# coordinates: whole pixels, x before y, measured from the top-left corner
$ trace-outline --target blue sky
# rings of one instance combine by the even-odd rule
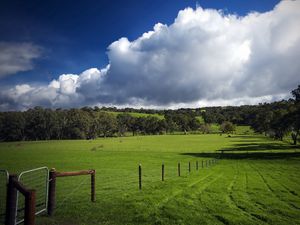
[[[243,15],[251,11],[256,11],[263,12],[272,9],[279,0],[234,1],[216,0],[197,1],[181,0],[174,0],[160,1],[156,0],[138,1],[129,0],[129,1],[104,0],[74,1],[70,0],[38,1],[5,0],[0,2],[0,19],[1,41],[28,42],[34,43],[44,48],[43,53],[41,58],[35,61],[35,67],[32,71],[21,72],[14,75],[6,77],[2,82],[38,81],[41,82],[49,81],[64,73],[79,73],[84,70],[91,67],[104,67],[108,62],[106,54],[107,47],[114,41],[122,37],[128,37],[129,41],[135,39],[145,32],[152,29],[153,25],[159,22],[166,24],[172,23],[179,10],[189,7],[194,7],[198,4],[205,8],[223,9],[227,12]]]
[[[205,10],[209,8],[223,11],[222,16],[234,14],[237,18],[247,16],[247,14],[254,11],[261,13],[271,11],[280,1],[270,0],[242,1],[238,0],[227,1],[223,0],[195,1],[186,0],[158,1],[154,0],[144,1],[91,1],[71,1],[67,0],[37,1],[27,1],[1,0],[0,5],[0,42],[7,52],[16,50],[11,46],[15,44],[19,48],[26,48],[30,52],[29,62],[24,62],[23,69],[17,69],[3,74],[0,78],[2,89],[6,91],[0,100],[2,104],[6,104],[7,91],[17,85],[27,84],[35,88],[39,85],[48,85],[51,81],[56,80],[63,74],[71,74],[80,75],[83,71],[93,68],[103,69],[110,63],[109,52],[109,45],[123,37],[132,42],[140,37],[146,32],[153,30],[154,25],[158,23],[171,26],[178,15],[179,11],[190,7],[195,11],[197,5]],[[194,103],[197,98],[185,99],[158,100],[156,97],[152,98],[143,93],[141,98],[138,92],[129,96],[127,100],[117,101],[118,97],[113,98],[88,101],[79,102],[78,107],[85,103],[89,105],[106,104],[123,105],[144,105],[140,102],[149,101],[146,105],[165,106]],[[31,108],[34,104],[40,104],[52,107],[57,107],[53,102],[48,104],[43,101],[26,105]],[[115,74],[106,79],[112,82],[123,76]],[[1,109],[19,108],[18,101],[12,105]],[[215,98],[205,96],[205,101]],[[269,93],[262,93],[262,96],[273,95]],[[139,99],[133,104],[132,98]],[[230,93],[227,99],[231,100]],[[117,87],[112,84],[110,88]],[[220,100],[220,95],[215,97]],[[66,106],[78,106],[75,104]]]

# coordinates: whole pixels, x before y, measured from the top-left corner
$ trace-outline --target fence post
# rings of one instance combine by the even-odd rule
[[[189,160],[189,174],[191,171],[191,164]]]
[[[25,197],[25,210],[24,225],[34,225],[35,221],[35,217],[36,199],[36,191],[34,190],[29,190]]]
[[[196,161],[196,170],[198,170],[198,161]]]
[[[162,164],[162,181],[164,181],[164,164]]]
[[[91,201],[94,202],[95,202],[95,175],[96,171],[95,170],[91,170],[93,171],[91,174]]]
[[[180,178],[180,161],[178,164],[178,175]]]
[[[48,212],[47,212],[49,216],[51,216],[55,213],[54,212],[56,201],[56,172],[55,168],[52,168],[49,172],[49,182],[48,199]]]
[[[142,187],[142,171],[141,164],[139,164],[139,188],[141,191]]]
[[[17,180],[17,175],[13,174],[11,175],[9,175],[9,181],[7,185],[7,192],[6,211],[5,224],[8,225],[15,225],[16,215],[16,210],[17,194],[17,190],[14,186],[13,184],[13,180]]]

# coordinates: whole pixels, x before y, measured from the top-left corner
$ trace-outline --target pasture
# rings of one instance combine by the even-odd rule
[[[37,224],[49,225],[56,224],[64,225],[121,224],[300,224],[300,153],[299,148],[294,148],[288,143],[275,141],[265,137],[256,135],[234,135],[230,138],[225,135],[212,134],[208,135],[180,135],[138,136],[119,138],[110,138],[91,140],[76,140],[0,143],[0,167],[7,169],[12,173],[43,166],[54,167],[58,171],[69,171],[85,169],[96,169],[96,203],[90,202],[89,190],[90,181],[88,176],[78,177],[68,177],[57,180],[57,205],[54,217],[37,216]],[[222,158],[218,163],[210,167],[202,168],[201,161],[219,156],[218,150],[225,150]],[[143,190],[138,189],[138,164],[142,165],[142,176]],[[161,181],[161,163],[165,164],[165,181]],[[177,175],[177,162],[181,162],[181,177]],[[188,171],[188,161],[192,166],[191,174]],[[194,166],[199,162],[199,170]]]

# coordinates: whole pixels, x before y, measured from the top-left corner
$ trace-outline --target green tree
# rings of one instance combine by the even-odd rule
[[[25,119],[22,112],[6,112],[2,114],[0,122],[1,124],[0,140],[7,141],[20,141],[25,139]]]
[[[285,109],[278,109],[273,111],[274,112],[273,117],[271,121],[270,126],[271,130],[273,130],[274,134],[274,138],[282,141],[285,134],[287,134],[287,133],[289,129],[288,122],[289,118],[288,115],[288,111]]]
[[[41,107],[36,107],[34,108],[29,110],[25,112],[26,124],[26,136],[31,140],[47,140],[51,139],[54,135],[54,129],[56,125],[56,119],[51,109],[44,109]]]
[[[235,125],[228,121],[224,121],[221,125],[220,128],[219,128],[222,133],[227,133],[227,134],[231,133],[235,131]]]
[[[206,124],[201,124],[199,129],[203,134],[207,134],[211,133],[211,128],[210,124],[204,123]]]
[[[112,136],[117,132],[118,128],[117,124],[117,120],[115,116],[110,113],[104,112],[100,112],[98,115],[97,119],[98,129],[99,135],[104,136],[102,137]]]
[[[133,131],[132,127],[133,128],[134,119],[130,114],[126,113],[120,113],[122,114],[118,114],[117,116],[118,132],[120,136],[122,136],[126,133],[124,132],[131,132]]]
[[[88,112],[78,109],[71,109],[67,111],[66,116],[66,117],[65,138],[76,139],[84,139],[88,138],[88,135],[90,127],[91,121]]]
[[[291,136],[293,140],[293,144],[296,145],[297,143],[298,137],[300,133],[300,85],[298,85],[298,88],[293,90],[292,92],[291,92],[294,98],[294,106],[291,111],[289,115],[291,128]]]

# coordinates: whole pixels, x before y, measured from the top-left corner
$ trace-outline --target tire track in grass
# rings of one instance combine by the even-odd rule
[[[206,190],[209,186],[215,182],[223,176],[223,173],[221,173],[216,177],[202,185],[197,190],[187,191],[197,186],[199,183],[204,181],[213,176],[216,172],[217,171],[212,171],[207,175],[188,185],[187,187],[180,190],[176,192],[172,195],[170,197],[166,198],[158,204],[157,204],[155,212],[157,213],[164,208],[166,204],[167,204],[172,200],[181,195],[185,195],[185,193],[191,194],[189,193],[195,193],[195,195],[201,195],[202,192]],[[213,218],[217,218],[213,215],[208,214],[208,216],[212,217]],[[187,197],[187,196],[182,196],[182,198],[176,198],[179,199],[183,199]],[[190,196],[188,197],[192,198],[192,196]]]
[[[242,210],[242,214],[247,216],[247,218],[253,218],[252,216],[240,208],[239,208],[232,195],[232,191],[233,187],[236,182],[238,174],[237,175],[238,170],[234,171],[236,172],[233,178],[227,187],[224,192],[224,196],[225,195],[222,201],[224,201],[225,205],[227,203],[232,210],[236,209],[236,212],[241,212]],[[209,187],[208,186],[199,193],[200,194],[199,199],[203,206],[207,209],[209,215],[210,214],[216,220],[221,223],[226,225],[228,224],[232,224],[232,222],[233,221],[229,220],[221,214],[220,215],[216,214],[215,215],[215,210],[211,210],[214,208],[208,206],[206,201],[202,199],[203,197],[201,196],[204,190],[205,190]],[[226,194],[227,192],[227,196]]]
[[[259,175],[269,191],[274,195],[272,196],[275,196],[279,201],[284,203],[285,204],[290,208],[296,209],[299,210],[299,208],[294,205],[283,200],[282,200],[280,196],[278,196],[274,190],[269,184],[265,178],[259,170],[254,167],[255,166],[250,165]]]
[[[265,186],[267,191],[271,193],[274,198],[275,199],[279,202],[283,203],[287,208],[284,209],[286,209],[285,212],[281,212],[278,214],[282,215],[280,217],[284,216],[285,217],[289,217],[290,220],[290,216],[289,216],[285,213],[287,212],[291,209],[296,209],[297,211],[297,208],[293,207],[295,206],[286,201],[281,198],[276,192],[274,188],[269,184],[267,180],[259,170],[255,166],[248,164],[253,170],[255,172],[256,172],[262,182]],[[256,201],[256,203],[260,205],[267,211],[271,210],[270,209],[270,207],[266,207],[265,205],[261,203]],[[276,208],[275,206],[274,210]],[[266,169],[265,167],[264,169]],[[281,210],[283,210],[282,208]]]
[[[232,179],[228,185],[227,188],[224,188],[224,193],[218,193],[223,197],[221,201],[222,206],[224,203],[228,205],[230,209],[229,213],[231,216],[236,215],[232,218],[236,218],[234,219],[226,218],[227,216],[224,217],[225,213],[224,216],[214,209],[214,206],[208,206],[207,201],[203,200],[202,194],[204,190],[208,188],[207,186],[200,194],[200,201],[202,204],[207,210],[208,214],[210,214],[217,221],[221,223],[226,225],[234,223],[239,224],[251,224],[255,223],[258,224],[263,224],[263,220],[257,218],[249,213],[234,200],[233,193],[233,188],[237,181],[237,179],[239,175],[239,171],[236,167],[234,176],[233,177],[231,171],[227,171],[231,178]],[[245,218],[240,218],[241,215],[245,216],[243,217]],[[240,219],[240,221],[236,221],[236,219]],[[229,176],[226,176],[225,179],[227,178]],[[210,198],[209,194],[207,197]]]
[[[285,165],[282,165],[277,162],[271,162],[267,161],[267,164],[271,165],[272,172],[273,170],[274,166],[277,171],[278,175],[281,175],[280,179],[281,178],[287,174],[281,171],[286,171],[287,169],[291,170],[290,165],[288,166],[284,164]],[[288,181],[291,182],[295,183],[297,187],[298,185],[299,187],[299,181],[298,176],[294,176],[293,172],[297,172],[300,170],[298,169],[294,169],[295,170],[291,173],[289,173],[289,177]],[[293,166],[293,168],[296,166],[293,164],[292,168]]]
[[[284,184],[282,184],[282,183],[278,181],[279,180],[275,178],[270,174],[268,174],[272,179],[273,180],[280,185],[288,192],[294,196],[298,197],[299,199],[300,197],[298,194],[299,193],[297,193],[293,190],[292,190]]]
[[[208,184],[206,185],[204,189],[202,189],[202,191],[198,193],[199,197],[199,201],[202,203],[202,207],[203,206],[208,210],[206,211],[211,212],[211,209],[208,207],[206,202],[202,200],[201,196],[206,189],[212,184],[218,180],[222,175],[223,177],[223,173],[220,174],[213,180]],[[215,215],[214,213],[209,213],[209,215],[216,219],[218,221],[222,223],[223,224],[227,225],[230,223],[225,218],[219,215]]]
[[[292,190],[284,184],[279,181],[280,180],[273,176],[275,175],[271,173],[267,173],[268,176],[274,181],[281,186],[288,192],[294,196],[298,197],[299,199],[300,197],[298,193],[297,193],[293,190]],[[285,174],[279,171],[276,171],[278,173],[285,178]],[[272,166],[275,164],[273,163],[268,162],[268,164],[272,165]],[[276,169],[278,170],[278,168],[279,167],[275,166]],[[299,183],[298,181],[296,185],[299,185]],[[272,171],[274,171],[273,168],[275,167],[272,167]],[[288,181],[291,181],[289,178]],[[281,179],[282,181],[282,176]],[[282,168],[281,166],[280,168]]]
[[[249,187],[249,183],[248,172],[246,172],[246,193],[251,201],[255,203],[253,204],[255,204],[259,205],[261,210],[263,209],[261,208],[265,208],[265,205],[261,203],[254,200],[251,196],[250,191],[249,193],[250,188]]]
[[[178,195],[180,195],[184,191],[192,187],[212,176],[215,172],[210,170],[209,174],[208,174],[201,178],[196,180],[195,182],[190,183],[187,187],[177,191],[173,192],[173,194],[169,197],[167,197],[161,201],[157,204],[158,208],[161,204],[164,204]],[[210,183],[213,181],[209,182]]]
[[[249,212],[249,214],[256,218],[264,223],[268,223],[268,219],[261,215],[264,213],[265,205],[261,203],[256,201],[252,198],[249,190],[250,190],[249,186],[249,182],[248,169],[247,168],[245,169],[244,167],[245,173],[245,190],[246,188],[245,195],[249,196],[246,198],[250,200],[249,201],[253,202],[254,206],[256,206],[260,213],[253,212]],[[246,163],[246,165],[250,166],[249,163]]]
[[[273,181],[279,185],[286,191],[299,199],[300,197],[298,194],[299,193],[297,193],[289,188],[285,185],[280,182],[277,178],[273,178],[275,177],[271,174],[269,173],[267,173],[268,177],[270,177]],[[289,202],[289,206],[290,205],[294,208],[299,210],[300,208],[300,207],[296,205],[293,203]],[[281,199],[279,196],[278,197]],[[285,200],[284,202],[286,202]]]
[[[209,174],[204,177],[203,177],[200,179],[188,185],[187,187],[180,190],[174,192],[171,196],[167,197],[161,201],[157,204],[158,209],[159,208],[163,207],[161,205],[165,204],[176,197],[181,194],[185,191],[195,186],[199,183],[207,179],[208,178],[210,178],[214,172],[210,172]],[[213,182],[216,178],[207,183],[205,184],[207,185],[203,186],[201,187],[205,187]],[[217,177],[219,177],[223,174],[221,174]]]
[[[227,200],[232,202],[231,205],[233,204],[235,208],[236,208],[241,211],[244,215],[251,218],[256,222],[265,223],[266,221],[265,219],[260,216],[259,216],[255,214],[249,213],[246,209],[246,208],[240,205],[234,200],[233,193],[233,188],[235,184],[236,186],[237,179],[240,175],[240,173],[238,169],[236,167],[235,171],[235,175],[233,179],[227,188],[227,192],[229,193]],[[248,177],[246,174],[246,187],[248,184]]]

